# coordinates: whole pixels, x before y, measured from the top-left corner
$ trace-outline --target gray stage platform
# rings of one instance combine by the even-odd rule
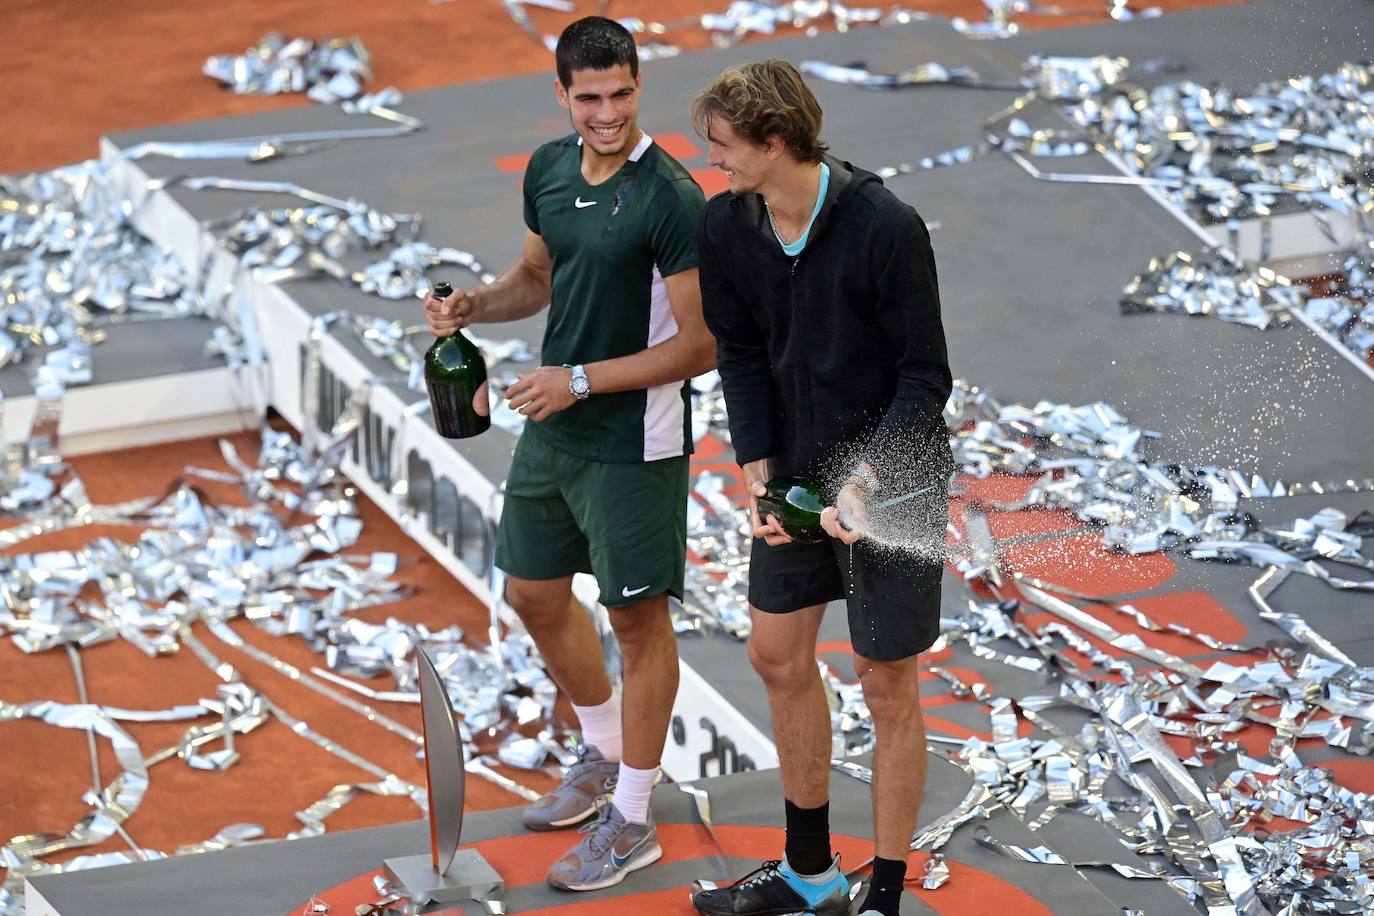
[[[1114,402],[1130,419],[1164,435],[1157,457],[1230,466],[1290,481],[1370,476],[1374,402],[1371,381],[1302,326],[1267,334],[1217,322],[1165,316],[1121,316],[1116,305],[1123,285],[1154,256],[1199,247],[1195,236],[1138,189],[1063,186],[1036,182],[1004,158],[990,157],[970,165],[893,178],[888,185],[932,222],[953,371],[1008,401]],[[941,23],[927,23],[699,53],[647,65],[641,123],[651,134],[690,133],[687,111],[693,93],[724,67],[765,54],[899,70],[927,60],[974,68],[990,79],[1013,78],[1024,55],[1036,52],[1180,57],[1192,78],[1242,85],[1370,57],[1374,6],[1365,0],[1278,0],[1174,15],[1159,20],[1034,34],[998,44],[963,41]],[[545,75],[413,93],[402,107],[429,126],[406,139],[356,142],[305,157],[261,164],[197,163],[197,173],[291,181],[388,210],[425,213],[424,241],[472,250],[494,271],[515,257],[521,238],[519,174],[499,171],[494,158],[524,152],[568,129]],[[1012,100],[1013,93],[934,87],[879,94],[812,81],[827,114],[825,135],[836,153],[868,168],[910,161],[980,140],[982,120]],[[1279,606],[1295,609],[1362,663],[1374,663],[1368,599],[1295,578],[1280,594]],[[309,108],[115,135],[120,148],[150,139],[201,140],[354,125],[333,109]],[[1173,577],[1143,594],[1206,590],[1244,625],[1243,642],[1261,644],[1282,634],[1257,618],[1244,591],[1258,570],[1179,561]],[[767,706],[741,645],[723,638],[683,639],[681,654],[757,724],[767,727]],[[419,321],[418,303],[386,303],[320,278],[286,285],[291,295],[315,315],[339,308]],[[1176,911],[1178,899],[1166,890],[1093,875],[1114,903],[1105,908],[1057,898],[1057,911],[1106,912],[1127,903],[1152,913]],[[1334,504],[1353,514],[1374,507],[1374,495],[1293,498],[1249,507],[1267,520],[1286,520]],[[200,220],[216,219],[250,203],[281,204],[259,195],[176,190],[175,198]],[[504,478],[513,439],[497,429],[460,448],[493,481]],[[1044,685],[960,656],[999,690],[1015,695]],[[987,729],[986,711],[973,702],[940,707],[940,716],[974,730]],[[521,336],[537,344],[544,325],[539,319],[477,330],[492,337]],[[1049,161],[1073,171],[1113,172],[1100,158]],[[148,159],[142,168],[158,177],[186,172],[186,163]],[[961,583],[946,576],[945,607],[957,612],[967,597]],[[821,639],[846,639],[842,613],[831,613]],[[706,168],[703,144],[701,155],[683,160],[691,168]],[[203,867],[193,861],[156,866],[167,870]],[[1078,893],[1074,878],[1054,891]],[[1147,891],[1168,898],[1139,902]]]
[[[263,916],[286,913],[312,896],[378,867],[383,857],[422,853],[427,847],[427,827],[421,821],[285,843],[271,843],[129,866],[32,879],[31,884],[60,916],[106,916],[112,900],[138,901],[139,916],[181,916],[192,913],[220,916]],[[652,802],[666,854],[665,860],[604,891],[574,895],[552,889],[541,878],[557,850],[576,842],[576,833],[532,834],[522,829],[517,808],[470,815],[464,824],[464,845],[476,845],[508,877],[507,911],[514,914],[568,905],[574,912],[690,914],[686,889],[695,878],[724,878],[708,835],[699,825],[692,799],[672,784],[657,788]],[[1026,912],[1083,913],[1114,913],[1118,905],[1087,881],[1062,869],[1014,861],[977,845],[967,829],[956,834],[944,851],[956,864],[957,882],[923,896],[907,894],[902,916],[925,916],[939,912],[985,912],[1009,902],[1023,904]],[[739,875],[757,866],[759,857],[780,856],[782,838],[777,770],[700,781],[711,797],[713,821],[727,855],[725,874]],[[845,775],[832,775],[832,831],[863,840],[871,837],[867,786]],[[958,804],[971,784],[963,772],[933,755],[923,824]],[[1193,911],[1156,882],[1135,882],[1122,898],[1156,916],[1182,916]],[[995,835],[1010,842],[1034,844],[1036,837],[1004,810],[985,823]],[[1065,851],[1101,858],[1102,827],[1084,819],[1082,831]],[[858,865],[849,850],[872,854],[868,843],[836,846],[850,866]],[[1119,848],[1114,860],[1145,867],[1144,861]],[[732,832],[732,828],[774,828],[775,832]],[[944,908],[953,894],[963,897],[954,910]],[[520,837],[528,838],[528,850],[519,848]],[[463,912],[482,912],[473,904]]]
[[[124,382],[161,375],[173,375],[223,367],[224,359],[206,354],[206,346],[215,325],[208,320],[188,318],[130,321],[109,326],[107,340],[91,348],[91,360],[95,377],[99,384]],[[30,374],[42,361],[48,348],[36,348],[23,362],[0,369],[0,389],[8,399],[33,394]]]

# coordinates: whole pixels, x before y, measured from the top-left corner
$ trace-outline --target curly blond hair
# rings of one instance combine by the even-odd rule
[[[795,67],[783,60],[770,59],[731,68],[722,73],[695,98],[692,108],[693,122],[698,133],[705,138],[712,118],[719,116],[729,123],[737,135],[760,146],[775,135],[803,162],[819,162],[827,148],[819,139],[822,120],[821,107]]]

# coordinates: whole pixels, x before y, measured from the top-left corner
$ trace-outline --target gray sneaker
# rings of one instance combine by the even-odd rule
[[[597,799],[612,792],[616,785],[620,763],[606,760],[594,746],[584,744],[578,751],[578,760],[567,769],[559,785],[523,810],[523,822],[526,828],[539,831],[557,830],[577,825],[595,814],[597,810]]]
[[[626,821],[613,803],[606,801],[597,820],[580,828],[584,836],[580,843],[561,858],[549,869],[548,882],[555,888],[573,891],[589,891],[609,887],[619,883],[631,872],[650,865],[662,856],[662,850],[657,840],[656,829],[651,811],[645,824],[633,824]]]

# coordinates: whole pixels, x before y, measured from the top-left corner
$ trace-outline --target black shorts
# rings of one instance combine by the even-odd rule
[[[851,643],[857,655],[877,661],[893,661],[910,657],[930,647],[939,636],[942,564],[861,540],[853,545],[851,570],[851,548],[830,537],[819,543],[791,543],[770,547],[758,538],[752,544],[748,602],[763,612],[783,614],[844,598],[847,602]]]

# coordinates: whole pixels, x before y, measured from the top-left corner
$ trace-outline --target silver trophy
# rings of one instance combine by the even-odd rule
[[[502,878],[476,849],[459,850],[465,793],[465,760],[454,714],[443,682],[433,662],[421,646],[417,645],[416,650],[423,725],[431,844],[431,854],[384,859],[385,873],[395,887],[405,893],[416,904],[487,901],[495,898],[504,887]]]

